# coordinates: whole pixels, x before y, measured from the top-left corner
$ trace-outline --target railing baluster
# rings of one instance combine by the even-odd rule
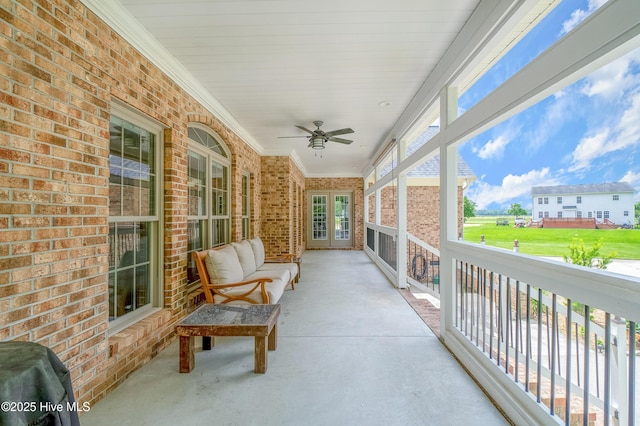
[[[600,373],[598,355],[599,351],[598,344],[598,336],[595,332],[594,335],[595,349],[594,353],[595,357],[595,363],[596,373],[595,377],[596,381],[596,395],[599,400],[600,398],[600,380],[599,375]]]
[[[493,271],[491,271],[489,276],[490,282],[489,284],[490,288],[490,298],[489,302],[490,306],[489,308],[490,312],[490,317],[489,346],[489,358],[492,359],[493,355],[493,346],[494,324],[494,288],[493,275]]]
[[[551,356],[550,379],[550,415],[553,416],[555,415],[555,391],[556,369],[556,352],[557,318],[557,295],[553,292],[552,301],[552,311],[553,323],[551,345],[551,350],[552,358]]]
[[[589,340],[590,332],[590,311],[589,306],[585,305],[584,312],[584,334],[585,338],[584,347],[584,382],[583,405],[583,425],[588,426],[589,422],[589,400],[590,394],[589,390],[590,386],[590,338]]]
[[[566,372],[565,393],[566,397],[565,402],[565,425],[569,425],[571,416],[571,360],[572,326],[572,311],[571,306],[572,304],[571,299],[567,299],[567,323],[566,327],[567,331],[566,342]],[[578,340],[578,336],[576,333],[576,341]]]
[[[579,342],[577,338],[575,343],[576,345],[576,368],[578,373],[577,376],[577,383],[579,387],[581,382],[580,377],[580,370],[581,372],[580,365],[580,355]],[[575,331],[577,337],[579,334],[579,327],[577,323],[575,323]]]
[[[542,299],[542,290],[540,287],[538,290],[538,330],[537,335],[538,335],[537,358],[537,362],[536,381],[537,379],[536,402],[541,403],[542,372],[541,373],[542,367],[542,310],[543,306]]]
[[[612,331],[611,324],[611,313],[605,313],[605,318],[604,365],[605,376],[604,379],[604,426],[610,426],[611,410],[610,411],[611,403],[611,335]]]
[[[477,347],[479,344],[480,320],[480,300],[481,294],[480,283],[480,279],[481,273],[480,275],[481,268],[478,266],[476,274],[476,290],[475,294],[476,298],[476,344]]]
[[[628,393],[628,402],[629,410],[628,417],[630,426],[635,426],[635,388],[636,366],[636,323],[630,320],[629,325],[629,367],[628,382],[629,386]]]
[[[469,296],[470,296],[470,307],[469,305],[470,311],[470,341],[473,342],[474,330],[473,331],[475,317],[474,319],[474,289],[473,291],[474,285],[474,268],[476,268],[472,266],[471,271],[471,288]]]
[[[529,385],[530,387],[530,360],[532,356],[531,347],[531,286],[527,283],[526,298],[526,345],[525,352],[526,350],[525,365],[525,390],[527,393],[530,392]]]
[[[510,353],[509,349],[512,342],[511,329],[511,293],[510,288],[511,286],[510,281],[510,277],[507,277],[506,284],[506,300],[507,314],[505,320],[505,373],[508,374],[509,373]]]
[[[483,268],[482,285],[482,336],[483,334],[482,340],[482,344],[483,352],[486,352],[486,295],[486,269]]]
[[[498,321],[497,328],[498,326],[497,344],[497,355],[496,357],[497,361],[497,365],[500,366],[501,354],[501,348],[500,350],[501,345],[503,329],[503,319],[502,321],[503,313],[503,308],[502,285],[502,277],[499,273],[498,278],[498,297],[496,301],[498,310]]]
[[[515,337],[515,343],[514,362],[515,366],[514,371],[515,382],[518,383],[519,381],[519,354],[521,350],[521,336],[521,331],[520,326],[521,322],[520,317],[521,317],[520,310],[520,299],[519,282],[517,279],[516,284],[516,314]]]

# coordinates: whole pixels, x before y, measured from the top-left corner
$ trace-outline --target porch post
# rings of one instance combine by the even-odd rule
[[[446,340],[448,330],[453,326],[453,315],[456,303],[455,292],[456,263],[447,249],[449,241],[457,241],[458,227],[457,158],[457,150],[455,146],[447,147],[446,138],[440,148],[440,275],[440,300],[441,304],[440,313],[440,334],[442,341]],[[450,123],[457,118],[458,101],[457,88],[453,87],[444,87],[440,93],[440,132],[444,132]]]
[[[397,178],[397,231],[398,235],[397,240],[397,287],[403,289],[407,287],[407,197],[406,172],[401,172]],[[397,151],[398,164],[405,159],[405,142],[402,140],[398,142],[396,147]]]

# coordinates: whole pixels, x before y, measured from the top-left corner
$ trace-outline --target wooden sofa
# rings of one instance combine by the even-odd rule
[[[276,304],[289,284],[293,289],[300,276],[300,267],[299,262],[294,262],[296,256],[289,254],[273,257],[265,258],[264,246],[260,238],[254,238],[199,252],[193,252],[193,256],[207,303],[232,304]]]

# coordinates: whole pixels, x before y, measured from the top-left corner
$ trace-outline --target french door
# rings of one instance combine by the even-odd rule
[[[349,191],[309,191],[307,204],[308,208],[307,244],[309,248],[344,248],[353,246],[353,193]]]

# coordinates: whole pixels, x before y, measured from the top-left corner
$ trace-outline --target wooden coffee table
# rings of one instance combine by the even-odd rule
[[[195,363],[195,351],[194,336],[203,336],[203,350],[209,350],[214,345],[213,336],[255,336],[255,358],[254,373],[265,373],[267,368],[267,350],[275,350],[277,345],[277,320],[280,313],[280,304],[260,305],[238,305],[204,304],[178,324],[176,330],[180,340],[180,373],[188,373],[193,370]]]

